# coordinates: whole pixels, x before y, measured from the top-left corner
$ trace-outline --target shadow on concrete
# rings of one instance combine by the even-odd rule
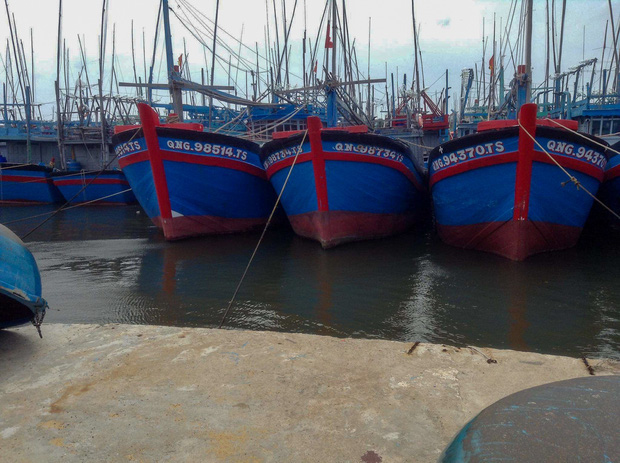
[[[31,356],[36,349],[36,342],[41,341],[37,334],[36,337],[29,334],[25,334],[23,331],[18,332],[10,329],[0,329],[0,360],[5,360],[20,361],[25,360]]]

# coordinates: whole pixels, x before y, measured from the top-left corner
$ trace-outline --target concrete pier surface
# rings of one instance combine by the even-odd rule
[[[45,325],[42,341],[31,326],[0,332],[0,460],[8,462],[75,461],[164,462],[434,462],[459,429],[491,403],[525,388],[590,374],[582,359],[482,348],[471,349],[421,343],[412,350],[413,343],[335,338],[301,334],[129,325]],[[620,364],[608,359],[587,359],[596,375],[620,374]]]

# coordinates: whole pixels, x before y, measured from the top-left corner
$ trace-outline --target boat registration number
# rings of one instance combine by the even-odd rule
[[[136,140],[125,142],[120,144],[115,147],[115,155],[121,157],[133,153],[146,150],[146,148],[141,144],[141,140]]]
[[[347,143],[334,143],[333,149],[339,152],[346,152],[364,154],[392,160],[400,162],[404,161],[404,156],[393,150],[377,147],[370,145]]]
[[[506,149],[503,141],[496,141],[473,146],[452,152],[439,157],[433,161],[431,167],[433,171],[437,171],[441,169],[449,167],[460,162],[484,156],[504,153]]]
[[[248,156],[247,151],[229,146],[199,142],[192,142],[180,140],[174,140],[170,139],[166,141],[166,147],[171,150],[181,150],[181,151],[198,153],[225,157],[242,160],[243,161],[247,160]]]
[[[558,154],[575,158],[586,161],[589,163],[604,169],[607,161],[604,155],[592,149],[582,146],[556,140],[548,139],[546,145],[546,149],[553,154]]]

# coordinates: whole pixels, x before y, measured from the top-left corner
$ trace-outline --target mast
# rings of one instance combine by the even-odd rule
[[[151,62],[149,69],[149,73],[148,78],[145,82],[149,85],[153,85],[153,75],[156,56],[156,52],[158,37],[160,21],[162,9],[162,3],[160,3],[155,30],[155,35],[153,47],[153,52]],[[147,100],[149,104],[152,104],[152,87],[147,87]]]
[[[419,76],[418,53],[418,42],[417,29],[415,17],[414,4],[414,0],[412,0],[412,18],[413,22],[414,44],[415,64],[414,69],[415,67],[416,92],[416,112],[420,107],[420,80]]]
[[[369,118],[371,115],[371,94],[370,71],[370,65],[371,43],[371,17],[369,17],[368,34],[368,50],[367,77],[369,80],[368,84],[367,107],[366,111]]]
[[[529,103],[531,100],[531,56],[532,34],[532,22],[533,0],[526,0],[527,4],[526,19],[525,52],[525,64],[526,82],[525,103]]]
[[[135,51],[134,44],[134,28],[133,19],[131,22],[131,41],[132,59],[134,78],[134,83],[138,83],[137,73],[136,68]],[[141,95],[141,88],[137,86],[136,90],[137,96],[140,97]]]
[[[332,85],[328,87],[327,96],[327,123],[328,127],[336,127],[338,118],[337,111],[337,106],[335,85],[336,73],[336,20],[337,22],[336,0],[331,0],[332,4],[332,48],[332,67],[331,77]]]
[[[545,112],[548,111],[548,99],[549,77],[550,53],[550,37],[549,14],[549,0],[546,0],[546,29],[547,27],[546,36],[546,54],[545,77],[545,87],[544,96]]]
[[[57,141],[61,160],[61,164],[64,168],[64,131],[60,108],[60,87],[59,89],[60,81],[60,66],[62,25],[62,0],[59,0],[58,34],[57,51],[57,69],[55,85],[56,98],[57,128]]]
[[[333,43],[332,54],[332,78],[335,79],[336,75],[336,48],[337,38],[336,34],[337,28],[337,11],[336,0],[332,0],[332,39]]]
[[[101,29],[99,65],[100,69],[99,82],[99,103],[100,113],[101,135],[101,165],[104,166],[104,153],[107,148],[105,137],[106,131],[106,127],[103,99],[103,81],[105,58],[106,34],[107,25],[106,16],[106,6],[107,0],[103,0]],[[111,77],[113,80],[113,75]]]
[[[166,56],[168,72],[168,77],[172,101],[173,110],[178,115],[179,121],[183,122],[182,92],[180,87],[175,84],[175,82],[178,78],[178,72],[175,70],[172,47],[168,0],[162,0],[162,8],[164,25],[164,29],[166,52]]]
[[[30,27],[30,31],[31,61],[31,100],[36,102],[35,91],[35,73],[34,54],[33,31]],[[34,108],[33,108],[32,117],[35,117]]]
[[[213,35],[212,56],[211,70],[210,81],[210,85],[213,86],[214,84],[214,71],[216,52],[216,45],[217,33],[219,10],[219,0],[217,0]],[[209,98],[209,128],[211,128],[212,120],[213,100],[211,96]]]
[[[613,45],[613,55],[615,59],[616,65],[616,70],[620,69],[620,63],[618,53],[618,39],[615,28],[614,22],[613,11],[612,7],[611,0],[608,0],[609,11],[610,15]],[[615,90],[617,94],[619,86],[618,77],[618,73],[617,71],[614,77],[615,83]],[[612,72],[612,65],[610,65],[609,71]]]
[[[304,0],[303,4],[304,12],[304,30],[302,46],[302,63],[303,83],[303,87],[309,86],[306,73],[306,51],[307,29],[307,19],[306,0]],[[307,90],[304,90],[304,103],[306,100]]]

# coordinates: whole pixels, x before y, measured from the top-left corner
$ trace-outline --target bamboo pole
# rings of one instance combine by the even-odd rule
[[[219,11],[219,0],[216,0],[216,9],[214,27],[213,35],[212,56],[210,84],[212,87],[214,84],[214,71],[216,52],[216,44],[218,23]],[[211,95],[209,98],[209,127],[211,130],[212,119],[213,99]]]
[[[55,85],[56,101],[57,125],[57,139],[61,164],[62,168],[66,167],[64,149],[64,130],[60,104],[60,73],[61,51],[62,25],[62,0],[59,0],[59,7],[57,47],[57,68]]]

